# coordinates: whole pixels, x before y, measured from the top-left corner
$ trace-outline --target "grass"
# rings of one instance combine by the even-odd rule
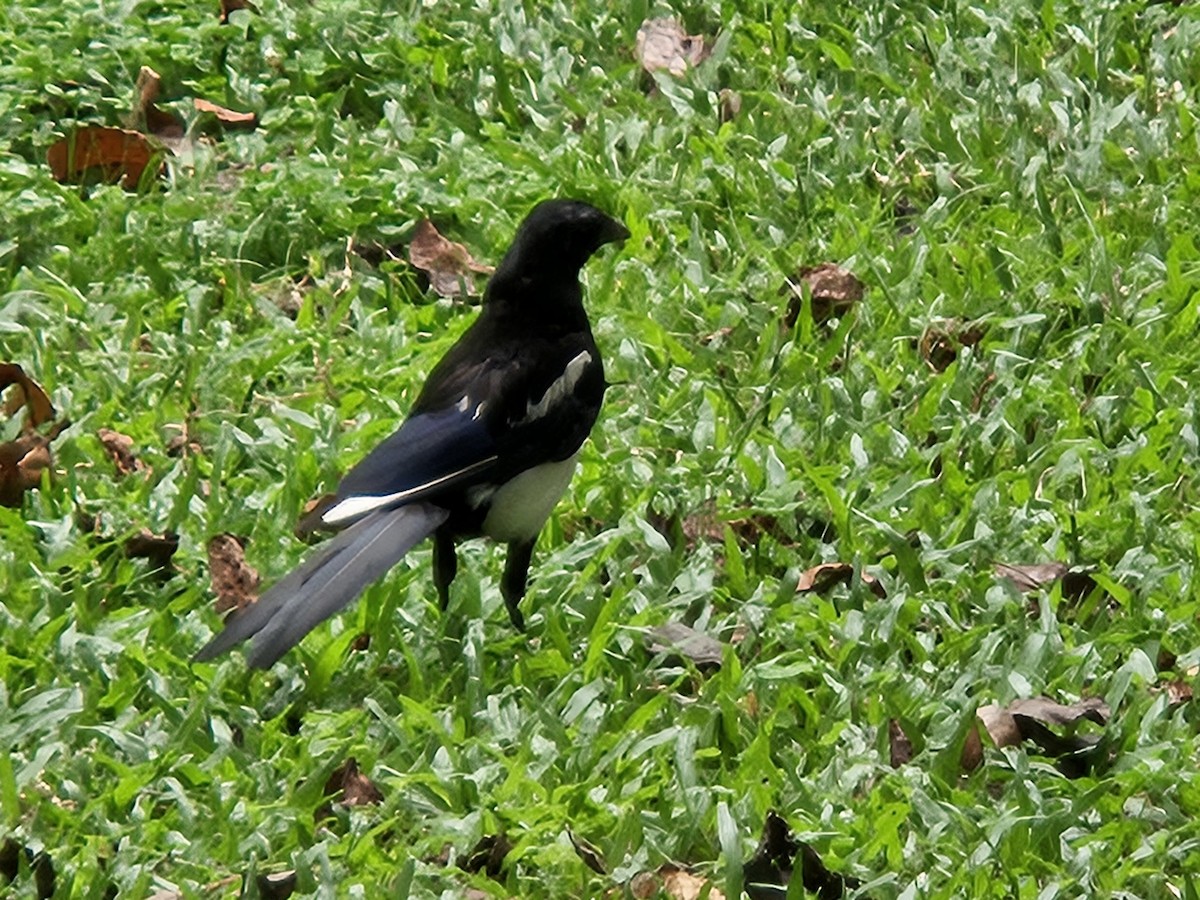
[[[834,871],[857,877],[870,898],[1198,897],[1200,786],[1196,706],[1165,688],[1195,683],[1199,657],[1196,334],[1200,296],[1199,18],[1194,7],[1121,2],[976,5],[706,3],[605,13],[590,4],[260,4],[219,25],[215,3],[64,3],[0,8],[0,361],[20,362],[73,424],[55,441],[55,475],[0,518],[0,812],[6,847],[16,848],[14,897],[35,894],[39,859],[51,860],[57,897],[232,896],[257,873],[296,870],[299,897],[622,897],[633,874],[677,860],[736,897],[768,810],[778,810]],[[245,536],[249,561],[272,580],[303,555],[290,530],[303,504],[396,425],[432,364],[474,315],[469,304],[435,299],[402,261],[374,267],[346,251],[347,240],[401,242],[421,217],[493,263],[534,201],[558,193],[590,198],[627,221],[634,237],[587,269],[588,303],[613,387],[572,486],[536,552],[525,637],[511,631],[498,591],[501,552],[469,544],[449,616],[436,609],[426,547],[267,674],[247,672],[240,657],[197,667],[187,661],[216,626],[204,546],[218,532]],[[75,122],[121,124],[141,65],[163,74],[164,105],[190,117],[193,96],[260,113],[259,128],[197,144],[160,190],[64,187],[50,179],[45,150]],[[1067,779],[1034,743],[986,750],[975,771],[960,764],[977,706],[1037,696],[1105,698],[1112,710],[1086,775]],[[838,321],[784,327],[783,283],[800,265],[835,260],[867,283],[866,299]],[[671,13],[717,42],[713,58],[679,78],[643,75],[631,53],[644,14]],[[727,644],[717,672],[645,648],[648,627],[681,620]],[[1095,573],[1082,597],[1056,583],[1024,597],[992,567],[1055,560]],[[956,318],[984,323],[984,338],[939,372],[922,360],[919,340],[931,324]],[[381,792],[381,805],[323,807],[327,778],[351,756]],[[826,592],[796,592],[801,571],[836,560],[877,577],[884,599],[857,579]],[[157,573],[122,549],[141,528],[180,535],[171,570]],[[481,838],[503,833],[513,845],[495,879],[457,867]],[[145,469],[119,477],[95,433],[105,427],[130,435]],[[612,874],[594,874],[572,850],[565,827],[602,850]],[[889,765],[889,720],[912,739],[911,762]],[[274,302],[300,282],[304,299],[293,319]],[[741,94],[740,113],[720,123],[720,89]],[[199,452],[167,452],[182,432]]]

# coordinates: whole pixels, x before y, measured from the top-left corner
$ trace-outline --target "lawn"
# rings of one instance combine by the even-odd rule
[[[1200,5],[1139,2],[651,4],[382,2],[255,0],[255,6],[211,0],[13,0],[0,12],[0,354],[46,391],[52,416],[31,386],[0,417],[0,895],[84,898],[348,897],[429,898],[914,898],[1200,898],[1200,711],[1191,693],[1200,675],[1200,404],[1194,386],[1200,361]],[[625,221],[633,236],[585,269],[586,302],[612,387],[572,485],[537,545],[522,635],[510,626],[499,591],[503,549],[467,543],[447,614],[438,609],[427,544],[267,672],[249,671],[238,652],[209,665],[189,661],[219,625],[208,548],[218,535],[270,584],[306,553],[292,530],[305,505],[399,423],[431,367],[477,313],[455,276],[442,297],[407,254],[423,219],[485,266],[497,263],[521,218],[540,198],[581,196]],[[139,129],[174,152],[125,184],[57,182],[47,153],[80,125]],[[652,72],[638,28],[650,17],[676,17],[692,38],[675,64]],[[144,66],[161,76],[155,106],[135,87]],[[196,99],[257,117],[247,124],[196,108]],[[49,466],[13,468],[30,446]]]

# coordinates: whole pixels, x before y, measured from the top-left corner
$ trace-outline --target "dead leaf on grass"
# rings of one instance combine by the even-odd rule
[[[146,559],[154,570],[165,570],[170,566],[171,558],[178,549],[179,541],[178,535],[172,532],[167,532],[161,535],[156,535],[143,527],[140,532],[127,539],[124,546],[125,557]]]
[[[344,764],[334,771],[327,780],[323,793],[333,801],[349,806],[380,805],[384,798],[378,787],[359,771],[356,759],[350,756]]]
[[[97,433],[98,438],[117,468],[118,474],[123,476],[146,468],[145,464],[137,458],[133,451],[133,438],[108,428],[100,428]]]
[[[977,708],[977,716],[997,748],[1015,746],[1030,740],[1044,753],[1059,760],[1061,770],[1069,777],[1077,777],[1087,771],[1100,742],[1099,737],[1092,735],[1076,735],[1073,730],[1084,720],[1104,726],[1110,718],[1109,706],[1100,698],[1085,698],[1075,703],[1065,705],[1044,697],[1015,700],[1006,707],[991,704]],[[1065,730],[1060,734],[1050,729],[1051,724]]]
[[[1090,572],[1082,570],[1071,570],[1065,563],[1055,562],[1023,565],[995,564],[995,571],[998,576],[1009,579],[1023,593],[1033,593],[1058,581],[1062,581],[1062,596],[1074,600],[1079,600],[1087,596],[1096,587],[1096,583]]]
[[[229,21],[229,17],[232,12],[240,10],[248,10],[258,15],[261,15],[260,11],[256,5],[250,0],[220,0],[220,15],[219,22],[226,25]]]
[[[899,720],[891,717],[888,722],[890,763],[893,768],[898,768],[910,762],[913,754],[913,745],[904,730]]]
[[[23,407],[26,411],[25,430],[31,430],[53,419],[54,409],[47,395],[42,387],[28,377],[20,365],[13,363],[0,363],[0,391],[8,390],[3,407],[4,414],[11,417]]]
[[[818,565],[807,570],[800,575],[797,586],[797,592],[812,592],[822,593],[839,584],[851,584],[855,572],[854,567],[847,563],[833,562]],[[864,571],[860,573],[861,582],[880,598],[886,597],[886,589],[872,576]]]
[[[802,307],[805,286],[811,297],[812,320],[819,325],[836,315],[842,315],[863,298],[866,286],[853,273],[832,262],[824,262],[819,264],[802,267],[780,289],[781,294],[790,298],[784,321],[789,330],[796,326]]]
[[[689,66],[698,66],[708,55],[709,51],[702,36],[686,34],[680,22],[672,18],[646,19],[639,28],[636,38],[634,56],[646,72],[665,70],[675,76],[682,76]]]
[[[430,220],[424,219],[419,223],[409,244],[408,253],[409,263],[428,276],[431,286],[438,295],[443,297],[472,296],[476,293],[472,274],[491,274],[494,268],[475,261],[465,246],[449,240],[441,235]]]
[[[920,354],[930,369],[936,372],[942,372],[954,362],[962,348],[977,346],[986,334],[986,325],[978,322],[967,322],[957,319],[944,319],[931,323],[923,332],[918,345]]]
[[[591,870],[601,875],[609,874],[602,852],[589,842],[575,834],[568,823],[566,829],[568,837],[577,855]]]
[[[282,872],[267,874],[261,873],[256,876],[256,886],[261,900],[286,900],[295,893],[297,886],[297,875],[294,869]]]
[[[1177,678],[1160,685],[1153,686],[1150,690],[1165,692],[1168,703],[1172,708],[1193,701],[1193,689],[1191,684],[1182,678]]]
[[[229,129],[236,129],[252,130],[258,125],[257,114],[252,112],[237,112],[201,98],[194,98],[193,103],[194,108],[199,112],[212,114],[225,127]]]
[[[69,424],[66,420],[53,424],[44,435],[34,430],[50,421],[54,415],[54,410],[44,390],[26,374],[19,365],[12,363],[0,364],[0,391],[9,390],[2,408],[9,417],[19,412],[22,408],[26,410],[22,434],[10,441],[0,443],[0,505],[16,508],[22,506],[24,494],[40,485],[43,472],[53,466],[50,445]]]
[[[654,872],[648,871],[638,873],[629,882],[630,893],[638,900],[648,900],[664,894],[672,900],[698,900],[704,895],[710,900],[726,900],[722,891],[703,878],[674,865],[667,863]]]
[[[497,879],[502,875],[504,859],[514,846],[504,834],[484,835],[476,844],[460,864],[460,868],[469,873],[484,871],[490,878]]]
[[[219,615],[231,610],[242,610],[257,600],[260,583],[259,573],[245,561],[243,540],[231,534],[223,533],[213,537],[208,541],[207,548],[211,584],[216,597],[215,610]]]
[[[979,727],[979,720],[975,719],[970,724],[964,740],[960,756],[960,767],[963,772],[968,773],[975,771],[983,762],[983,747]]]
[[[857,879],[831,872],[814,849],[807,844],[796,839],[784,819],[773,811],[768,813],[760,842],[753,857],[744,864],[744,890],[751,900],[777,900],[780,896],[779,888],[786,890],[796,865],[800,865],[804,889],[815,894],[822,900],[841,898],[847,890],[854,890],[861,884]]]
[[[155,147],[145,135],[135,131],[103,126],[82,126],[48,148],[47,159],[53,177],[61,183],[91,184],[120,182],[126,190],[137,190],[146,170],[154,162],[160,171],[162,158],[166,150]]]
[[[650,652],[657,654],[673,654],[688,660],[701,669],[719,668],[722,662],[724,645],[719,641],[682,623],[670,622],[650,629],[648,635]]]
[[[166,141],[176,141],[183,138],[185,134],[184,122],[173,112],[160,109],[156,104],[162,89],[161,76],[149,66],[142,66],[136,82],[134,107],[130,116],[129,124],[131,128],[157,137]]]

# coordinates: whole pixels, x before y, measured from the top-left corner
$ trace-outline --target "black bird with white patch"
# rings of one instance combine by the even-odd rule
[[[209,660],[253,636],[247,660],[252,667],[268,668],[319,623],[345,607],[427,535],[434,534],[434,581],[444,610],[457,569],[456,540],[483,535],[509,545],[500,589],[514,626],[525,627],[520,610],[535,540],[574,472],[577,454],[597,418],[606,386],[601,361],[583,305],[578,272],[602,245],[628,238],[626,226],[585,202],[557,199],[538,204],[518,228],[514,241],[486,286],[480,315],[432,370],[406,421],[342,479],[334,502],[318,514],[319,524],[344,528],[252,605],[227,619],[224,629],[194,656],[197,661]]]

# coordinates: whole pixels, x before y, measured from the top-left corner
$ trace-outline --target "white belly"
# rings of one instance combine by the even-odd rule
[[[482,526],[484,534],[498,541],[528,541],[536,537],[568,485],[576,467],[577,454],[559,462],[546,463],[523,472],[498,488],[491,497],[491,506]]]

